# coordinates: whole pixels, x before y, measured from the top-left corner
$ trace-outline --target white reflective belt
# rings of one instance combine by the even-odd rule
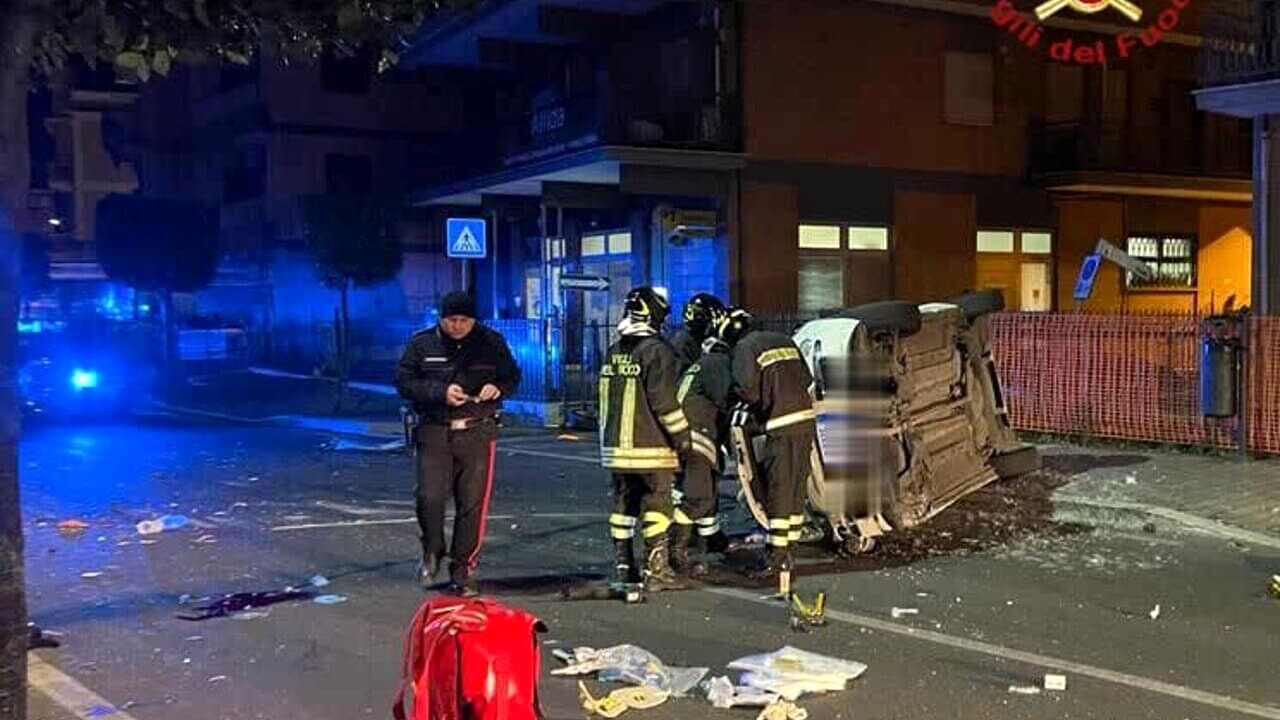
[[[812,409],[806,409],[769,419],[766,423],[765,427],[766,431],[772,430],[816,419],[816,412]]]

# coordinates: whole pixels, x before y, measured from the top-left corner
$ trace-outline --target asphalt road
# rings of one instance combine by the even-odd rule
[[[865,663],[870,668],[844,691],[801,699],[811,719],[1280,718],[1280,683],[1276,679],[1280,602],[1265,594],[1266,579],[1280,567],[1276,551],[1167,531],[1127,532],[1054,523],[1050,492],[1092,461],[1088,455],[1058,457],[1055,472],[993,487],[946,512],[920,532],[895,537],[873,555],[846,562],[807,557],[797,587],[827,592],[830,624],[805,635],[790,631],[785,611],[727,573],[712,587],[658,596],[640,607],[605,601],[561,602],[557,590],[608,573],[607,483],[589,442],[528,434],[503,441],[484,557],[484,590],[531,610],[548,624],[543,666],[555,669],[552,646],[639,644],[673,665],[709,667],[717,675],[735,658],[791,645]],[[385,717],[398,678],[403,629],[424,595],[411,580],[417,547],[408,459],[401,454],[328,449],[326,436],[304,431],[155,419],[128,425],[28,430],[21,454],[32,618],[65,635],[63,648],[32,653],[65,685],[40,687],[39,713],[61,720],[56,701],[71,705],[65,717],[105,716],[138,720],[289,717],[322,720]],[[285,603],[254,619],[179,620],[183,598],[301,585],[318,572],[332,582],[321,591],[345,596],[343,604]],[[720,710],[692,697],[624,716],[638,718],[755,717],[752,709]],[[581,717],[574,681],[548,676],[541,686],[551,718]],[[143,544],[134,523],[164,513],[184,513],[193,523]],[[1010,686],[1040,685],[1046,671],[1067,675],[1067,691],[1011,694]],[[60,535],[55,523],[74,517],[90,524],[81,535]],[[894,618],[893,607],[917,610]]]

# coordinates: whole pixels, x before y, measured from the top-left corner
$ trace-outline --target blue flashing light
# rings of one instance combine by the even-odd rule
[[[88,388],[92,388],[98,386],[98,374],[93,371],[88,371],[80,369],[76,369],[72,374],[71,379],[71,383],[76,390],[82,390]]]

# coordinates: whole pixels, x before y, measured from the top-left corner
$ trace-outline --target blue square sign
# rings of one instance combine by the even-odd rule
[[[486,220],[478,218],[448,218],[446,222],[446,248],[448,257],[466,259],[484,259],[487,255],[487,243]]]
[[[1085,257],[1073,293],[1073,299],[1080,301],[1087,300],[1091,294],[1092,289],[1102,258],[1097,254],[1090,254]]]

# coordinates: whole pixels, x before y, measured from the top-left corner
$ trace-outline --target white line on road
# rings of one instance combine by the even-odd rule
[[[1040,654],[1022,651],[993,644],[887,621],[857,613],[828,609],[825,616],[834,620],[958,649],[1076,674],[1253,716],[1275,720],[1280,720],[1280,708],[1253,703],[1218,694]],[[758,594],[738,589],[717,587],[704,589],[707,593],[768,605],[776,605],[776,601],[761,598]]]
[[[598,457],[587,457],[524,449],[525,448],[504,446],[500,444],[498,448],[500,451],[508,453],[572,461],[599,466],[599,461]]]
[[[321,529],[385,525],[408,524],[417,522],[416,517],[408,518],[366,519],[318,523],[296,524],[270,527],[271,532],[282,532]],[[553,519],[599,519],[602,523],[607,516],[599,513],[532,513],[520,515],[488,515],[487,520]],[[453,517],[449,515],[445,518],[449,521]]]
[[[134,716],[117,708],[109,702],[84,686],[52,665],[35,656],[28,655],[28,685],[79,718],[90,717],[89,711],[98,708],[108,708],[112,710],[109,716],[117,720],[137,720]]]
[[[382,515],[391,512],[395,512],[395,510],[382,508],[369,508],[343,503],[324,500],[315,501],[316,506],[355,516],[361,516]]]

